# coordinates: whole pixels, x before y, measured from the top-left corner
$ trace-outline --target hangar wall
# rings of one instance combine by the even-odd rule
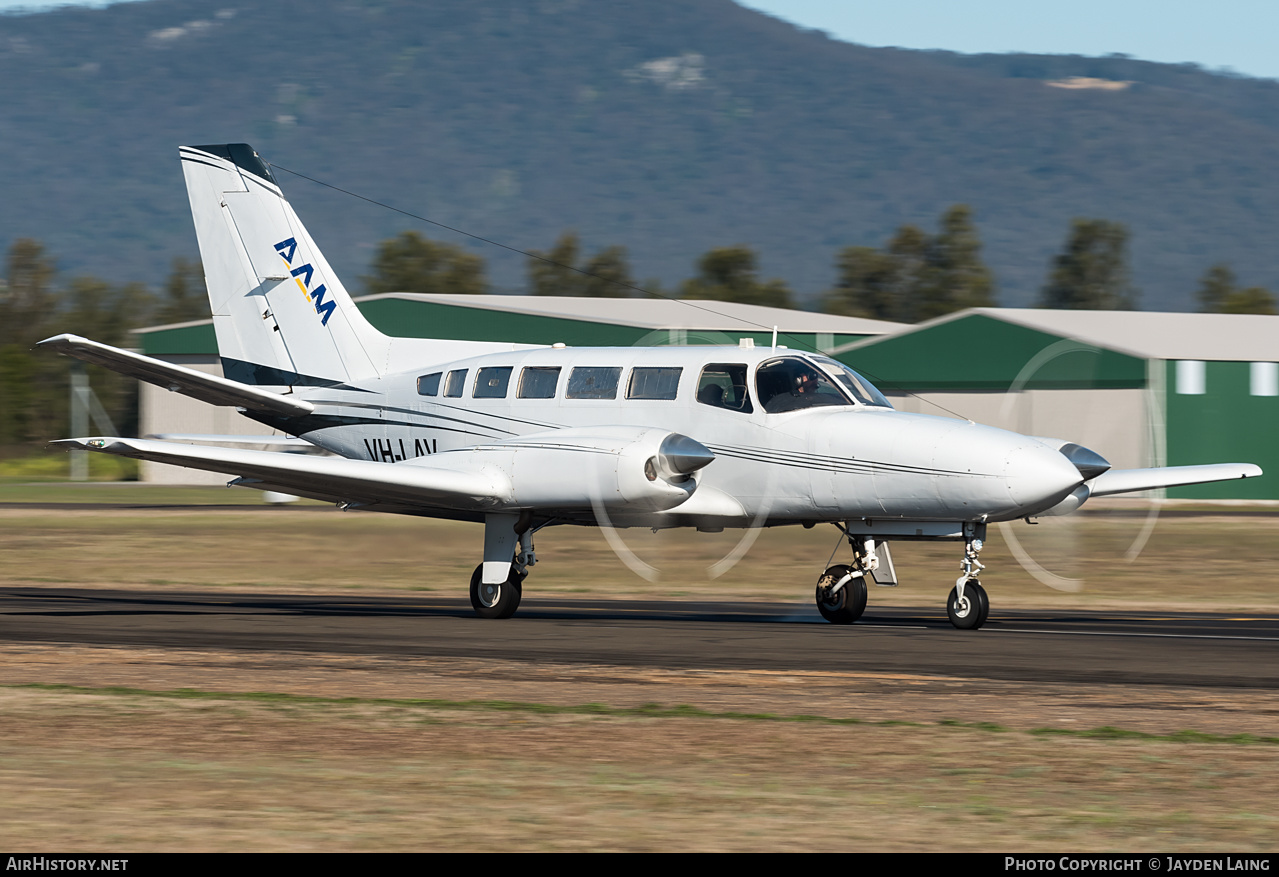
[[[1252,462],[1261,465],[1267,475],[1240,482],[1225,482],[1168,489],[1169,497],[1189,499],[1279,499],[1279,400],[1279,364],[1266,362],[1202,362],[1170,361],[1163,364],[1167,369],[1168,465],[1188,465],[1217,462]]]

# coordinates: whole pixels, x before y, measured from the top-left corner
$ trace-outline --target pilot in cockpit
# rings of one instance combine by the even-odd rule
[[[766,363],[757,372],[757,386],[762,403],[767,413],[782,413],[820,406],[851,404],[832,382],[807,363],[797,359],[787,358]]]

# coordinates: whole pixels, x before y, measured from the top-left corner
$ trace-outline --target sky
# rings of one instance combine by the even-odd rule
[[[1174,63],[1193,62],[1213,70],[1226,69],[1251,76],[1279,78],[1279,52],[1275,52],[1275,34],[1279,32],[1279,1],[1271,0],[1033,0],[744,0],[742,4],[808,28],[825,30],[836,38],[867,45],[949,50],[966,53],[1009,52],[1097,55],[1122,53],[1146,60]],[[68,4],[38,0],[0,0],[0,9],[44,9]],[[107,5],[99,1],[82,5]]]
[[[1279,78],[1279,52],[1275,51],[1275,36],[1279,31],[1279,3],[1274,0],[1076,0],[1052,2],[1041,0],[895,0],[891,2],[855,0],[742,0],[742,4],[805,27],[824,30],[837,38],[866,45],[949,50],[965,53],[1006,52],[1097,55],[1123,53],[1145,60],[1173,63],[1193,62],[1214,70],[1225,68],[1250,76]]]

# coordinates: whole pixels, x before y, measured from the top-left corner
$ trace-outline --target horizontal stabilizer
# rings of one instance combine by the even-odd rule
[[[71,334],[62,334],[40,342],[37,346],[108,368],[113,371],[216,405],[237,407],[291,417],[301,416],[312,413],[314,407],[307,402],[117,348]]]
[[[148,438],[169,442],[177,442],[187,444],[246,448],[250,449],[321,455],[330,453],[302,438],[283,435],[234,435],[165,433],[149,435]]]
[[[1256,477],[1263,474],[1261,468],[1253,464],[1241,463],[1215,464],[1128,470],[1110,470],[1097,477],[1090,485],[1090,496],[1095,497],[1153,489]]]
[[[497,503],[510,487],[499,483],[500,476],[421,465],[395,465],[379,462],[235,448],[221,448],[115,437],[62,439],[51,443],[64,448],[92,450],[126,457],[240,476],[245,485],[276,489],[353,506],[385,504],[441,507],[462,510],[486,509]]]

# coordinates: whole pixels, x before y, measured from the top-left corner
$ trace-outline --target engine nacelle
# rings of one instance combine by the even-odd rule
[[[1091,494],[1090,487],[1086,484],[1081,486],[1056,505],[1044,511],[1038,513],[1035,517],[1062,516],[1070,514],[1076,511],[1087,501]]]
[[[564,429],[517,437],[497,443],[431,456],[430,465],[482,472],[504,487],[497,508],[624,508],[636,511],[661,511],[683,504],[697,488],[695,473],[715,458],[709,449],[687,436],[660,428],[616,426]]]

